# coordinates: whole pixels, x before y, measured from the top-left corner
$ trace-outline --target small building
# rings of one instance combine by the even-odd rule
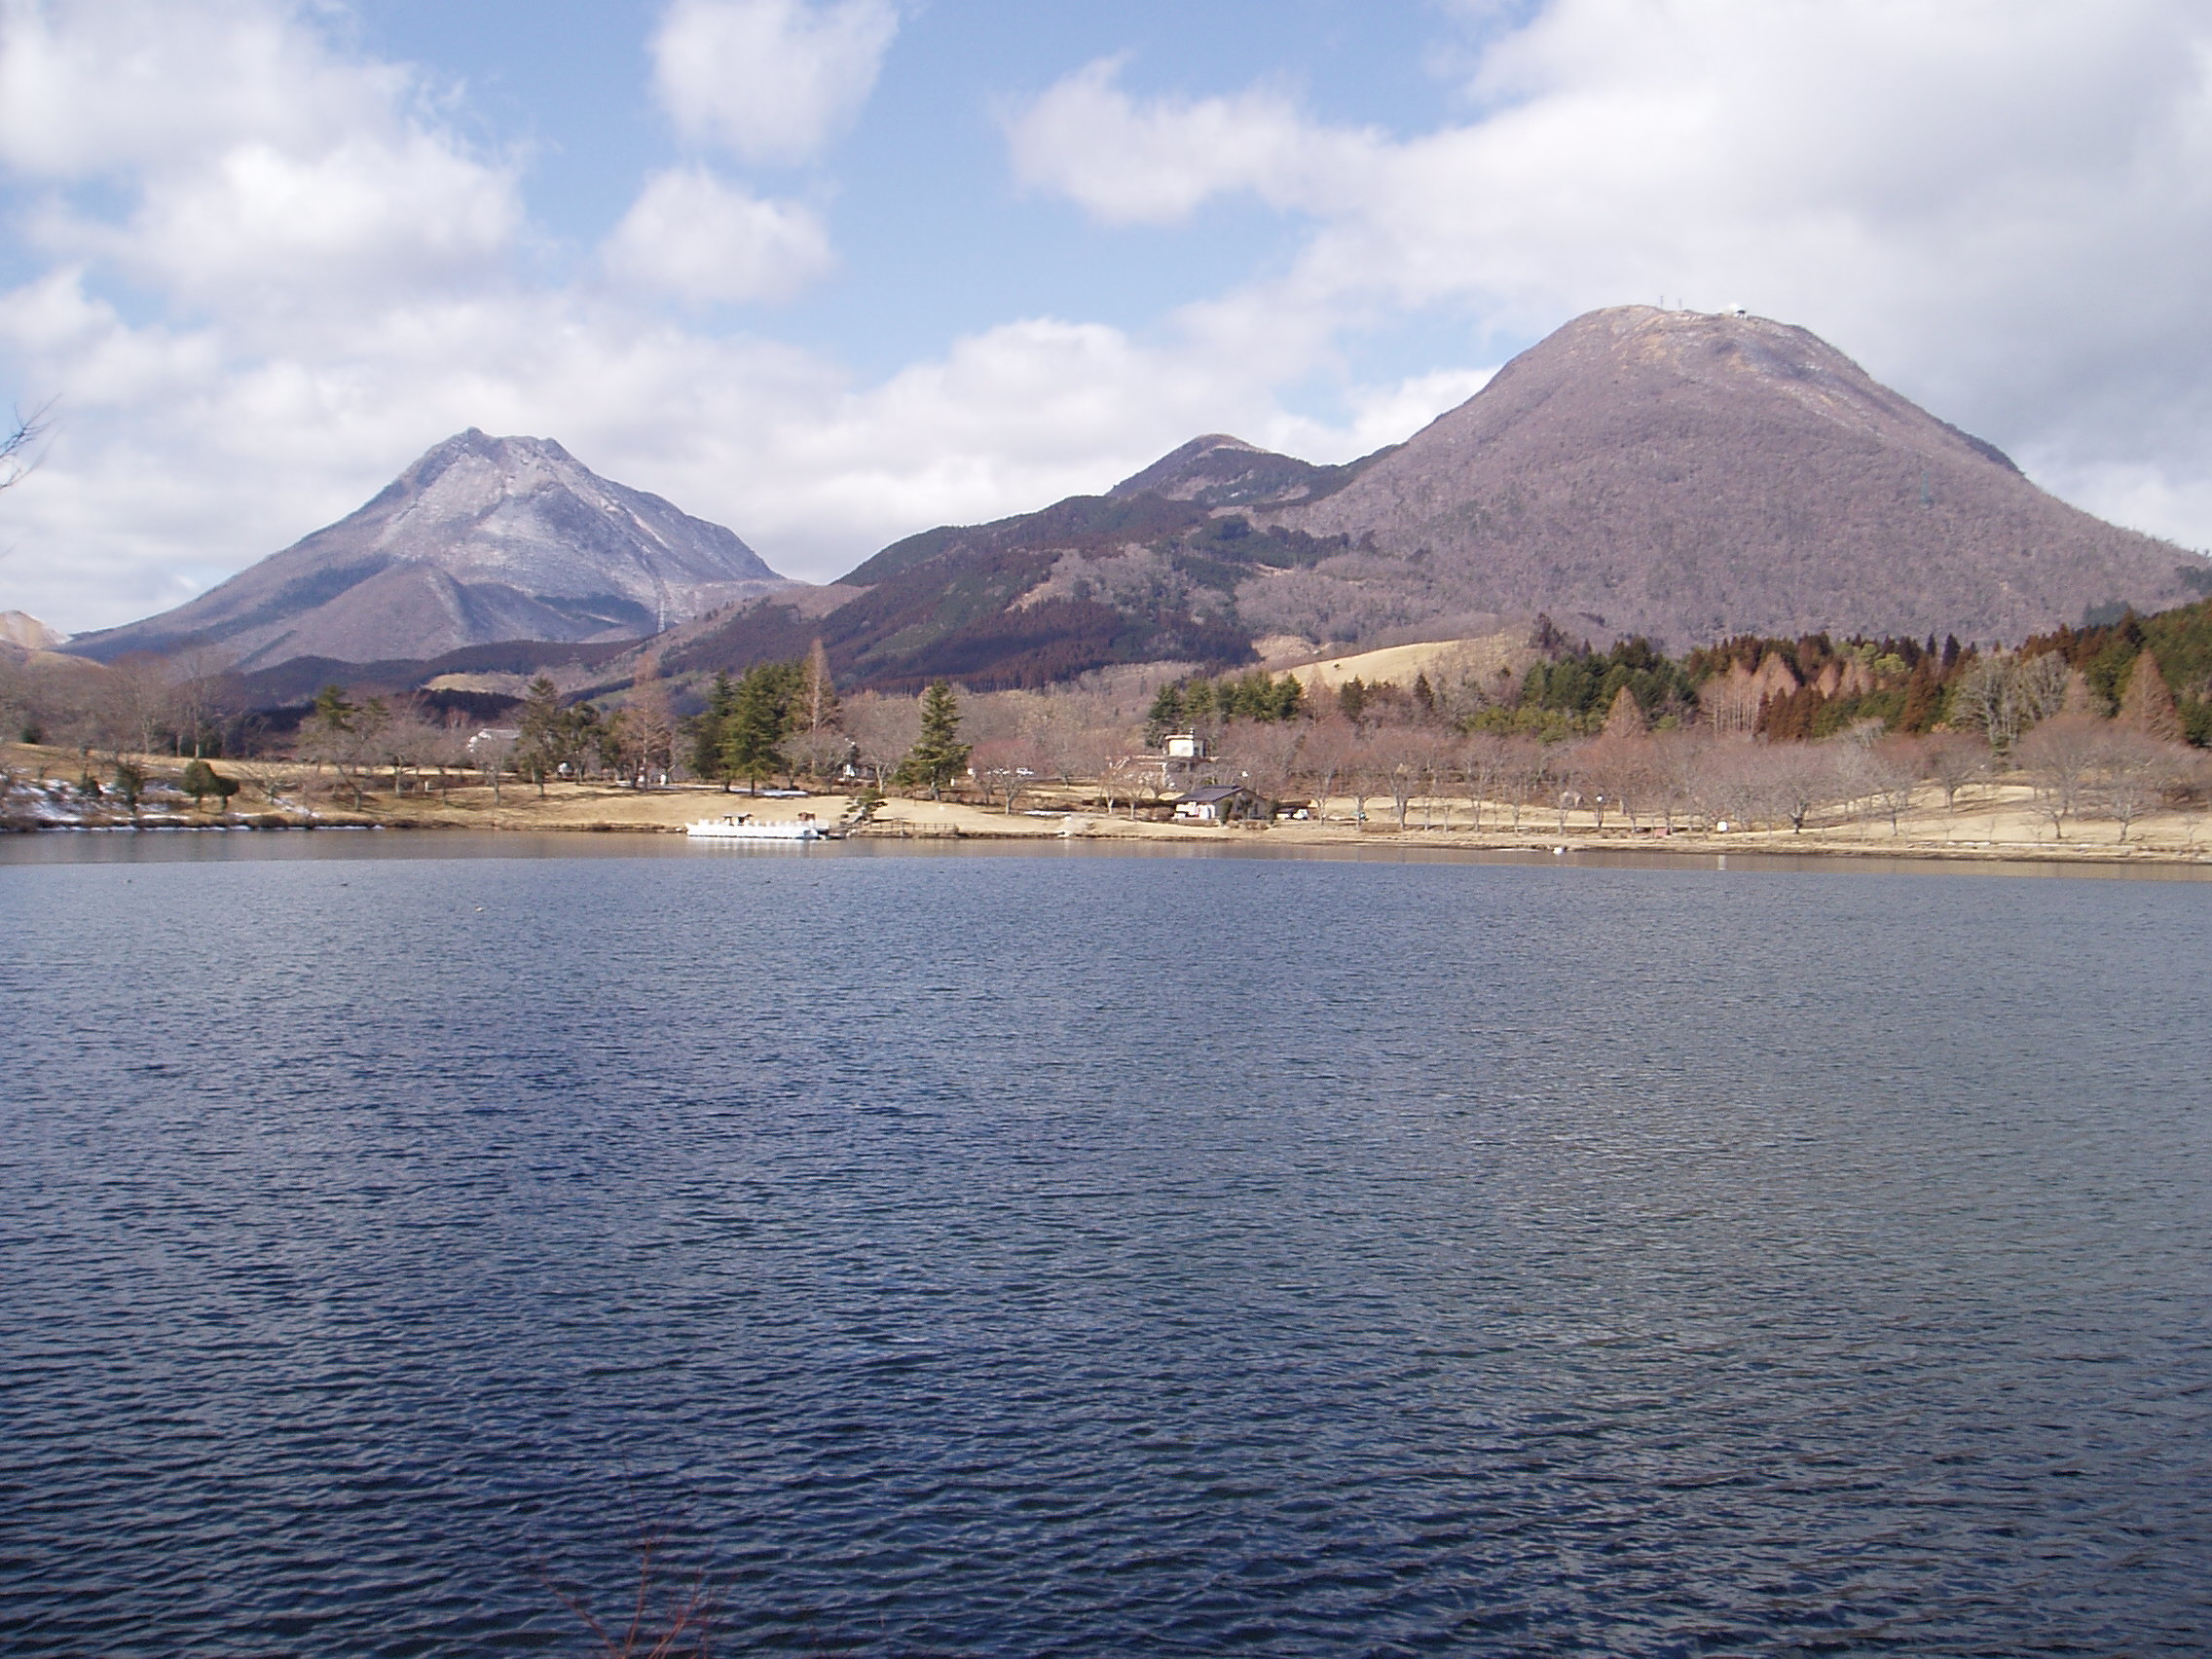
[[[1169,759],[1206,759],[1206,744],[1203,737],[1191,733],[1167,734],[1163,740],[1163,752]]]
[[[1213,823],[1259,819],[1269,816],[1265,804],[1247,788],[1240,786],[1210,786],[1192,791],[1178,799],[1173,808],[1173,817],[1181,822]]]
[[[480,730],[466,741],[466,752],[473,756],[482,750],[513,746],[519,743],[522,735],[519,727],[488,727]]]

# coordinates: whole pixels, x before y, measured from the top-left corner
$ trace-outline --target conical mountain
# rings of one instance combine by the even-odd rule
[[[135,650],[166,651],[200,644],[220,647],[250,671],[307,655],[355,662],[427,658],[464,646],[509,641],[584,641],[648,637],[728,602],[788,585],[732,532],[683,513],[663,498],[600,478],[550,439],[489,436],[473,428],[432,448],[363,507],[175,609],[125,627],[78,637],[68,649],[106,661]]]
[[[1573,633],[1655,635],[1677,647],[1744,631],[1787,636],[1815,630],[2012,639],[2124,603],[2148,611],[2212,590],[2212,565],[2171,544],[2099,521],[2036,488],[2001,452],[1921,410],[1807,330],[1760,318],[1623,307],[1581,315],[1512,361],[1479,393],[1322,498],[1254,515],[1255,521],[1362,544],[1294,580],[1338,587],[1343,606],[1407,611],[1550,612]],[[1239,593],[1244,608],[1282,612],[1261,582]]]

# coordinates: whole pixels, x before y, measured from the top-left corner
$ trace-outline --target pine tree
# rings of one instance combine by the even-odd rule
[[[313,718],[321,720],[328,729],[334,732],[350,731],[352,727],[352,719],[358,710],[347,700],[341,687],[335,683],[325,685],[313,700]]]
[[[212,770],[203,759],[195,758],[184,766],[181,782],[183,790],[192,795],[196,809],[203,805],[204,797],[212,790]]]
[[[1182,730],[1186,719],[1182,688],[1174,682],[1161,686],[1148,712],[1145,730],[1145,740],[1148,747],[1158,748],[1169,733]]]
[[[727,670],[718,671],[709,694],[706,709],[691,721],[692,770],[703,779],[720,782],[726,793],[730,775],[723,756],[724,737],[735,709],[736,687]]]
[[[960,715],[957,700],[948,682],[940,679],[930,685],[921,700],[921,731],[902,769],[915,784],[927,786],[933,800],[940,798],[941,788],[966,765],[972,747],[958,741]]]
[[[557,769],[569,745],[569,734],[557,686],[550,678],[541,674],[528,687],[519,722],[520,734],[517,757],[519,769],[535,781],[540,798],[545,797],[547,777]]]
[[[788,730],[788,704],[793,675],[790,664],[761,664],[748,670],[736,688],[730,715],[723,726],[722,762],[733,775],[747,777],[752,793],[757,794],[762,776],[789,767],[781,748]]]
[[[145,771],[132,761],[120,759],[113,764],[114,792],[125,803],[135,822],[147,781]]]
[[[2180,742],[2184,733],[2175,701],[2152,652],[2146,648],[2138,653],[2121,698],[2118,717],[2120,723],[2161,741]]]

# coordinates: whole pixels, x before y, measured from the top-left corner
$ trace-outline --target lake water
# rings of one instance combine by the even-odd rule
[[[13,842],[0,882],[0,1653],[414,1655],[590,1650],[541,1574],[617,1610],[641,1528],[719,1598],[718,1651],[902,1655],[2202,1654],[2212,1643],[2212,1126],[2205,1009],[2212,884],[1798,869],[704,849],[616,838],[528,841],[326,835]]]

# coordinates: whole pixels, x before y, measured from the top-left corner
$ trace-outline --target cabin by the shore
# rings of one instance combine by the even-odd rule
[[[1173,818],[1180,822],[1214,823],[1260,819],[1270,816],[1268,805],[1249,789],[1241,786],[1208,786],[1186,793],[1173,805]]]

